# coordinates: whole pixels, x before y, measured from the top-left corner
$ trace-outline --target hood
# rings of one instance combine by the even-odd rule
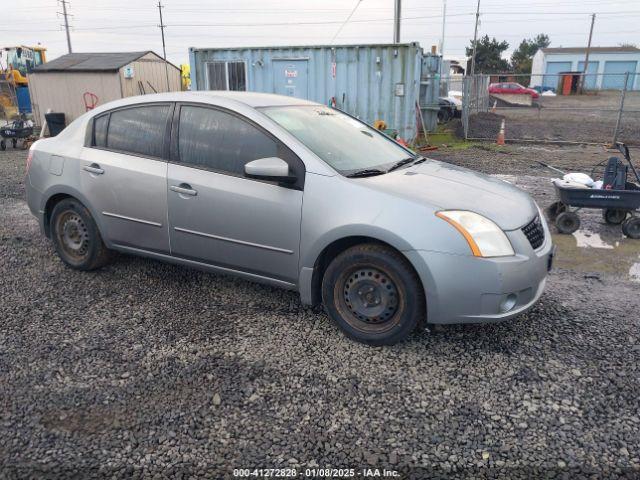
[[[468,210],[482,215],[496,223],[502,230],[514,230],[522,227],[538,214],[538,209],[529,194],[509,183],[465,168],[429,159],[423,163],[387,174],[359,180],[365,180],[367,185],[392,195],[427,204],[437,210]]]

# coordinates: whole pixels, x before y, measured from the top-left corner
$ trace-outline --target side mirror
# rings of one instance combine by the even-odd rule
[[[245,164],[244,170],[247,177],[257,179],[277,181],[284,183],[293,183],[296,181],[296,177],[289,174],[289,165],[283,160],[277,157],[268,157],[254,160]]]

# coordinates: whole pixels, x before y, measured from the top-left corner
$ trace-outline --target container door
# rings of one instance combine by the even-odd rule
[[[274,93],[304,99],[308,99],[308,60],[273,60],[274,72]]]
[[[602,89],[614,89],[621,90],[624,86],[625,75],[628,71],[630,73],[627,87],[632,89],[633,87],[637,65],[637,61],[607,61],[605,64],[604,73],[605,73],[602,84]]]

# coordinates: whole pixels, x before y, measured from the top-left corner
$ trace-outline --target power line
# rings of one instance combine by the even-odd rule
[[[336,38],[342,30],[343,28],[349,21],[352,17],[362,1],[363,0],[357,0],[356,4],[348,16],[340,26],[332,38],[330,42],[331,43],[333,43]]]

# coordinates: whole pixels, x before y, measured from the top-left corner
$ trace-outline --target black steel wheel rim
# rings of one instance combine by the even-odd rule
[[[346,276],[343,288],[343,297],[345,305],[351,316],[356,320],[360,327],[377,329],[391,323],[398,311],[400,302],[398,289],[393,280],[384,272],[378,269],[369,267],[362,267],[350,271]]]
[[[79,214],[72,210],[68,210],[58,216],[56,232],[58,242],[66,254],[75,260],[82,260],[87,256],[89,249],[89,233],[87,227]]]

